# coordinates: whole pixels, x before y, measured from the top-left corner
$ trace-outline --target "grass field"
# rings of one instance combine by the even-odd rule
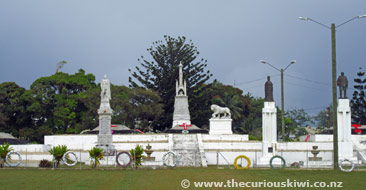
[[[264,180],[274,182],[282,182],[288,179],[306,182],[307,179],[311,184],[316,181],[323,182],[342,182],[343,188],[326,188],[329,189],[345,189],[349,190],[366,189],[366,171],[356,171],[349,173],[339,171],[327,170],[310,170],[288,169],[282,170],[260,169],[239,170],[227,169],[216,169],[216,167],[209,167],[207,168],[181,168],[165,169],[117,170],[111,170],[85,169],[81,170],[67,169],[61,169],[53,170],[49,169],[11,168],[4,168],[0,169],[0,189],[5,190],[12,189],[16,190],[35,189],[39,190],[46,189],[99,189],[103,190],[110,189],[139,189],[143,190],[158,189],[183,189],[180,182],[184,179],[188,179],[192,185],[189,189],[206,189],[204,188],[193,188],[195,182],[225,182],[233,179],[237,182],[257,181],[261,182]],[[267,189],[265,188],[239,188],[242,189]],[[237,188],[220,188],[223,189],[239,189]],[[300,188],[286,188],[289,189],[302,189]],[[285,188],[275,188],[279,190]],[[323,188],[313,188],[317,190]],[[312,189],[310,188],[301,188],[304,189]]]

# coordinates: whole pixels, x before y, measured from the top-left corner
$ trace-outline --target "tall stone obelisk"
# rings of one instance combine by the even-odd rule
[[[174,106],[173,121],[173,127],[184,124],[191,124],[190,117],[187,92],[186,83],[186,82],[183,78],[183,66],[180,62],[179,67],[179,80],[176,81],[176,94]]]
[[[104,150],[104,154],[107,156],[114,155],[116,150],[112,144],[111,123],[111,118],[113,111],[110,106],[111,93],[109,80],[108,80],[104,74],[104,78],[101,83],[101,102],[99,110],[98,108],[99,120],[99,127],[98,142],[97,147],[101,148]]]

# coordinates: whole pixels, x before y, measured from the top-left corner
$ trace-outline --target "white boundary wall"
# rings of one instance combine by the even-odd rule
[[[248,141],[248,135],[214,135],[202,134],[202,143],[200,147],[205,153],[206,158],[209,165],[216,165],[217,161],[217,152],[220,152],[219,157],[219,164],[224,165],[228,164],[221,155],[225,157],[229,164],[233,164],[235,158],[240,155],[245,155],[249,157],[254,165],[262,155],[262,141]],[[48,152],[51,147],[59,145],[65,145],[79,156],[81,154],[83,163],[89,160],[88,150],[95,146],[97,142],[97,135],[54,135],[52,136],[45,136],[45,145],[11,145],[14,149],[22,154],[23,159],[25,159],[25,152],[27,152],[27,160],[40,160],[44,158],[50,160],[53,158]],[[321,142],[296,142],[276,143],[277,154],[285,158],[287,166],[294,162],[304,161],[306,166],[308,158],[313,156],[310,151],[312,150],[312,146],[318,146],[319,153],[317,157],[322,157],[324,161],[331,161],[333,158],[333,145],[331,141],[333,135],[315,135],[316,140],[317,138]],[[161,161],[163,154],[169,150],[170,142],[172,134],[130,134],[126,135],[113,135],[113,143],[118,151],[128,151],[134,148],[137,144],[141,145],[145,148],[150,143],[153,151],[152,156],[156,158],[156,161]],[[358,140],[362,138],[352,135],[353,139]]]

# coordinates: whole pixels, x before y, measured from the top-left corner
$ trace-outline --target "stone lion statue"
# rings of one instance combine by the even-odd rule
[[[211,109],[214,113],[212,114],[212,118],[231,118],[231,116],[230,109],[226,107],[221,107],[217,105],[213,104],[212,106],[211,104]]]

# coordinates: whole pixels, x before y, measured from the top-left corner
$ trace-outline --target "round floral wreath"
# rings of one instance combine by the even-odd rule
[[[245,169],[249,169],[251,164],[251,162],[250,158],[244,155],[239,155],[239,156],[235,158],[234,163],[235,164],[233,164],[236,169],[240,170]],[[239,159],[243,159],[247,160],[248,163],[246,167],[242,167],[238,166],[237,162],[238,162]]]

